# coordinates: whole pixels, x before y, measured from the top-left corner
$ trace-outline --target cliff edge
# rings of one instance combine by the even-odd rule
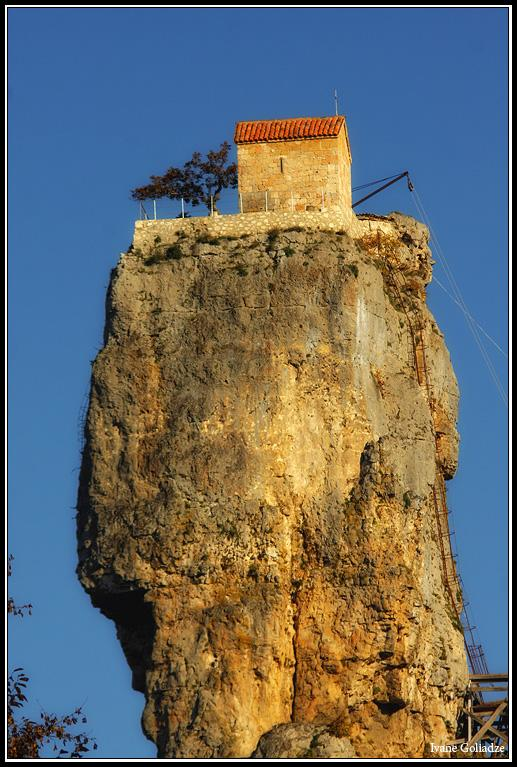
[[[300,227],[239,236],[213,237],[188,220],[171,230],[151,221],[144,242],[135,241],[113,272],[108,294],[105,344],[94,362],[78,501],[79,578],[95,605],[116,623],[118,636],[133,673],[133,686],[145,694],[144,731],[157,745],[159,756],[181,758],[274,757],[422,757],[433,743],[454,739],[457,710],[468,678],[462,634],[446,587],[432,497],[439,475],[453,477],[457,458],[457,385],[443,338],[425,303],[425,287],[432,277],[426,227],[410,218],[394,213],[376,230],[373,219],[353,234]],[[419,381],[415,326],[425,349],[426,382]]]

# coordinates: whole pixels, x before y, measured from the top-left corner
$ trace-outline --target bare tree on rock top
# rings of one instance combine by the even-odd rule
[[[132,190],[131,195],[134,200],[159,199],[165,197],[172,199],[182,199],[194,206],[204,204],[210,210],[217,212],[217,203],[224,188],[237,188],[237,163],[228,164],[228,155],[231,147],[228,142],[224,142],[217,151],[213,150],[208,151],[204,160],[200,152],[195,152],[182,168],[171,167],[161,176],[150,176],[151,183]]]

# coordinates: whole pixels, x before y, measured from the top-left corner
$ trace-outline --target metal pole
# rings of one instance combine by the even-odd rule
[[[336,88],[334,91],[335,109],[335,113],[337,117],[338,114],[338,93]]]
[[[409,190],[413,192],[413,187],[409,178],[408,171],[405,171],[390,181],[359,200],[352,205],[352,208],[354,208],[371,197],[382,191],[404,177],[407,177]]]
[[[265,210],[267,213],[268,209],[268,193],[266,189],[265,194]]]
[[[239,193],[239,204],[240,212],[242,215],[243,211],[242,196],[242,193]]]
[[[157,217],[156,212],[156,199],[153,199],[154,216],[154,220],[156,220]]]
[[[185,199],[181,198],[181,213],[183,219],[185,217],[184,200]]]

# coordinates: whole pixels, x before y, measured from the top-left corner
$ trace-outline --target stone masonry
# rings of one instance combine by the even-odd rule
[[[387,233],[393,232],[393,223],[384,217],[376,216],[365,217],[357,216],[350,210],[339,212],[299,212],[277,211],[243,214],[206,216],[200,217],[135,221],[133,248],[151,248],[154,244],[158,236],[163,243],[181,233],[189,236],[219,238],[238,237],[257,234],[265,234],[274,229],[283,230],[299,227],[319,231],[345,232],[351,236],[357,238],[378,230]]]
[[[291,135],[310,134],[301,138],[289,138],[285,140],[270,138],[249,141],[239,138],[239,124],[237,127],[235,141],[237,145],[239,188],[242,212],[271,211],[347,211],[351,209],[351,156],[344,118],[340,118],[336,134],[327,136],[311,135],[304,125],[312,119],[299,120],[300,128]],[[270,121],[274,128],[278,122],[283,125],[296,121]],[[270,129],[269,134],[274,136],[279,133]],[[268,121],[262,121],[253,125],[261,125]],[[328,122],[331,118],[323,118]]]

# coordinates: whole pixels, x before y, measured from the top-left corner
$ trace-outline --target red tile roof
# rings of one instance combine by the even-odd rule
[[[234,138],[236,144],[260,142],[283,141],[301,139],[307,139],[333,137],[337,136],[344,123],[344,117],[339,115],[328,117],[317,117],[295,118],[283,120],[267,120],[243,122],[237,123]]]

